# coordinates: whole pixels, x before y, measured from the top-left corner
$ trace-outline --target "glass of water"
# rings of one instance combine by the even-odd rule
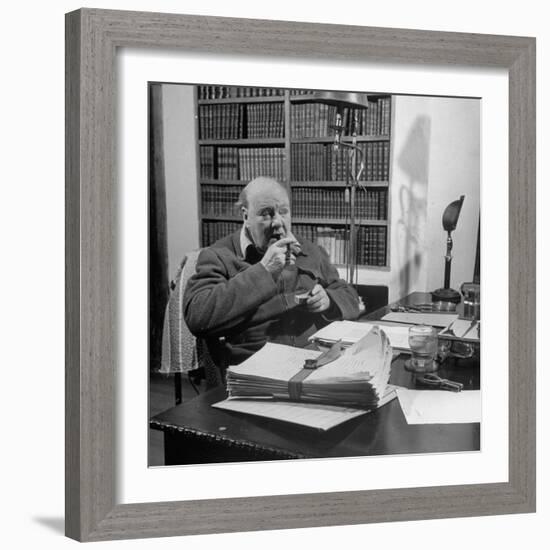
[[[409,328],[408,340],[411,351],[411,359],[405,362],[405,368],[410,371],[418,373],[426,373],[436,371],[438,367],[435,359],[438,347],[437,333],[434,327],[426,325],[414,325]]]

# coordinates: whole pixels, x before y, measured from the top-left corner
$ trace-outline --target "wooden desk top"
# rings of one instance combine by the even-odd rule
[[[396,398],[377,410],[347,422],[326,432],[322,432],[279,421],[211,408],[212,404],[226,398],[225,388],[217,388],[155,416],[150,423],[153,428],[173,433],[208,439],[217,443],[220,447],[237,445],[265,450],[281,458],[333,457],[467,451],[480,450],[480,424],[452,424],[408,425]],[[479,389],[479,363],[471,359],[448,359],[438,371],[439,376],[464,383],[464,389]],[[411,388],[416,388],[413,375],[404,369],[404,356],[399,356],[392,364],[390,383]],[[421,303],[429,300],[429,293],[414,293],[398,303],[405,304]],[[389,306],[366,316],[364,320],[376,320],[389,311]]]
[[[283,458],[332,457],[480,450],[480,424],[408,425],[397,399],[372,412],[336,427],[326,432],[321,432],[287,423],[213,408],[210,405],[226,398],[225,388],[217,388],[155,416],[151,421],[151,428],[214,439],[220,444],[248,446],[269,450]],[[439,375],[463,382],[468,389],[479,389],[479,368],[464,360],[458,360],[440,370]],[[400,357],[393,362],[390,383],[415,388],[411,374],[403,368],[404,360]]]

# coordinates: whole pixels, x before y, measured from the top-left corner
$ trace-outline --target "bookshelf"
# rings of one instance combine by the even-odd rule
[[[199,85],[197,89],[196,111],[197,115],[201,245],[206,246],[240,227],[241,219],[235,203],[244,185],[259,175],[272,176],[287,186],[291,200],[293,233],[313,241],[325,248],[335,265],[345,265],[347,250],[347,211],[349,193],[346,189],[346,149],[333,149],[334,130],[330,128],[336,115],[335,107],[307,100],[314,91],[265,88]],[[365,110],[346,109],[344,115],[345,141],[352,142],[348,132],[354,116],[356,121],[356,144],[363,152],[365,167],[356,196],[357,210],[357,263],[361,268],[389,270],[391,121],[392,99],[390,95],[368,95],[369,108]]]

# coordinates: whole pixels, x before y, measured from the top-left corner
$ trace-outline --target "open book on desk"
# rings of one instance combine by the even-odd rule
[[[345,321],[335,321],[324,327],[312,335],[309,340],[320,345],[331,345],[338,341],[345,345],[350,345],[356,343],[376,326],[383,330],[389,340],[391,347],[398,350],[410,352],[410,347],[408,341],[408,331],[409,325],[379,322],[375,323],[371,322],[360,322],[344,320]]]

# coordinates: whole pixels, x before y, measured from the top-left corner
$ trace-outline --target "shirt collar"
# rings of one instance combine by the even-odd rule
[[[245,230],[245,226],[243,225],[241,229],[240,236],[240,240],[241,258],[244,259],[246,255],[246,251],[249,245],[254,245],[254,244],[248,236]]]

